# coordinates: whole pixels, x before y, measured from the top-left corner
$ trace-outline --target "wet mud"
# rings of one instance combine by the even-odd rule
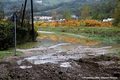
[[[67,63],[60,64],[56,64],[50,63],[36,65],[32,64],[31,63],[27,61],[23,61],[22,64],[18,65],[14,59],[13,61],[15,62],[0,62],[0,80],[120,80],[120,58],[116,57],[104,56],[96,56],[98,57],[89,58],[85,58],[77,60],[68,60]],[[22,66],[28,66],[24,68],[19,67]],[[106,64],[102,64],[103,61],[103,63],[107,62]],[[113,62],[113,63],[111,62],[112,60]]]

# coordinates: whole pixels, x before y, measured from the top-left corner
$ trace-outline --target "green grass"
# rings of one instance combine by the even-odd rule
[[[119,44],[120,42],[120,28],[112,27],[43,27],[45,28],[40,28],[40,30],[45,31],[49,31],[60,32],[64,32],[77,34],[90,38],[90,39],[99,40],[106,44]]]
[[[22,49],[28,49],[38,46],[36,45],[40,45],[40,43],[38,42],[26,42],[26,43],[18,45],[17,44],[17,48]]]
[[[6,50],[4,51],[0,51],[0,59],[3,59],[10,56],[14,56],[14,50]],[[23,53],[20,52],[17,52],[17,55],[15,56],[19,56]]]
[[[116,56],[120,57],[120,47],[116,47],[118,48],[113,48],[110,50],[110,54],[108,54],[106,55],[112,56]]]

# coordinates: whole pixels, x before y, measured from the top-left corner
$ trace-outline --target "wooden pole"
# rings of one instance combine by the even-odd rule
[[[35,41],[35,37],[34,26],[34,20],[33,16],[34,18],[33,13],[33,0],[31,0],[31,14],[32,26],[32,41]]]
[[[16,44],[17,46],[16,34],[17,22],[17,16],[16,12],[13,14],[14,18],[14,28],[15,34],[14,32],[14,37],[15,45],[14,43],[15,48],[14,53],[15,57],[17,55],[16,52]]]
[[[27,2],[27,0],[25,0],[24,7],[22,15],[22,20],[21,27],[23,27],[24,20],[26,8]]]

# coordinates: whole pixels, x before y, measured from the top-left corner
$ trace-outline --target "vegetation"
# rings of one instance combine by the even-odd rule
[[[113,16],[116,3],[116,1],[114,0],[95,0],[97,1],[93,0],[74,0],[66,3],[62,3],[51,7],[48,7],[44,9],[43,8],[41,14],[42,12],[44,16],[44,14],[50,15],[49,12],[50,14],[52,10],[56,10],[57,13],[62,15],[64,12],[64,10],[62,9],[68,10],[72,13],[71,14],[77,15],[79,17],[83,19],[86,17],[86,16],[83,15],[87,15],[87,20],[89,18],[93,19],[102,20],[106,18],[112,18]]]
[[[86,5],[84,5],[81,10],[80,13],[81,11],[80,18],[83,19],[89,19],[90,15],[90,6]]]
[[[4,17],[3,5],[1,1],[0,3],[0,19],[3,19]]]
[[[90,11],[92,19],[96,19],[101,20],[108,18],[112,18],[114,13],[114,9],[116,4],[116,0],[102,0],[98,3],[93,3],[91,6],[90,4],[91,8],[91,13]]]
[[[119,26],[120,28],[120,0],[117,0],[117,4],[115,10],[114,17],[115,19],[114,24],[115,26]]]
[[[50,22],[37,22],[36,21],[35,26],[39,27],[37,26],[42,27],[50,27],[48,26],[57,27],[61,26],[66,27],[77,27],[81,26],[94,27],[111,27],[112,26],[112,22],[103,22],[96,20],[91,20],[87,19],[89,20],[66,20],[62,22],[56,22],[58,21]]]
[[[5,58],[8,57],[13,56],[14,55],[14,51],[12,50],[7,50],[5,51],[0,51],[0,60]],[[21,52],[17,52],[17,56],[20,56],[22,53]]]
[[[82,35],[92,39],[99,40],[106,44],[114,44],[112,43],[116,44],[119,44],[120,42],[120,36],[119,38],[120,34],[120,29],[112,27],[70,27],[72,28],[66,27],[41,27],[40,30],[47,31],[63,32],[72,33]]]
[[[63,17],[64,18],[67,20],[70,20],[71,18],[71,12],[69,10],[66,10],[65,12],[64,10]]]
[[[13,47],[14,45],[14,27],[13,23],[6,21],[0,21],[0,50],[8,49],[9,47]],[[17,29],[17,43],[20,44],[28,41],[32,41],[31,32],[31,31],[28,27],[30,26],[26,27],[22,27],[18,26]]]
[[[76,15],[80,17],[81,17],[81,13],[83,13],[83,9],[86,4],[90,10],[89,9],[90,14],[89,15],[92,19],[96,19],[101,20],[105,18],[112,17],[113,17],[113,15],[116,3],[116,0],[59,0],[61,1],[53,0],[43,0],[43,5],[42,5],[35,3],[34,4],[34,11],[36,12],[40,12],[40,14],[44,15],[48,15],[50,16],[53,10],[55,10],[57,14],[61,14],[61,16],[64,12],[64,10],[69,10],[71,13],[72,14]],[[19,2],[17,1],[15,2],[7,0],[5,4],[7,5],[5,6],[8,11],[11,12],[11,10],[15,4],[19,4],[17,5],[16,5],[20,10],[21,2],[22,4],[24,0],[19,0]],[[30,5],[29,3],[28,5]]]

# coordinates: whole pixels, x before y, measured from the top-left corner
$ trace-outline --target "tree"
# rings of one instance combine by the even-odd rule
[[[86,19],[90,18],[90,6],[86,5],[84,5],[81,10],[81,17],[82,19]]]
[[[63,12],[63,18],[67,19],[65,20],[70,20],[71,18],[71,12],[68,10],[67,10]]]
[[[115,18],[114,23],[115,26],[120,26],[120,0],[117,0],[117,4],[115,9],[114,18]]]
[[[92,19],[95,19],[102,20],[106,18],[112,18],[113,16],[116,3],[116,0],[100,0],[100,2],[98,3],[94,3],[94,6],[93,4],[89,5],[91,6],[91,15]]]
[[[4,17],[4,13],[3,4],[4,3],[0,2],[0,19],[3,19]]]
[[[57,14],[58,14],[56,10],[52,10],[51,14],[53,18],[53,20],[56,20],[57,18]]]

